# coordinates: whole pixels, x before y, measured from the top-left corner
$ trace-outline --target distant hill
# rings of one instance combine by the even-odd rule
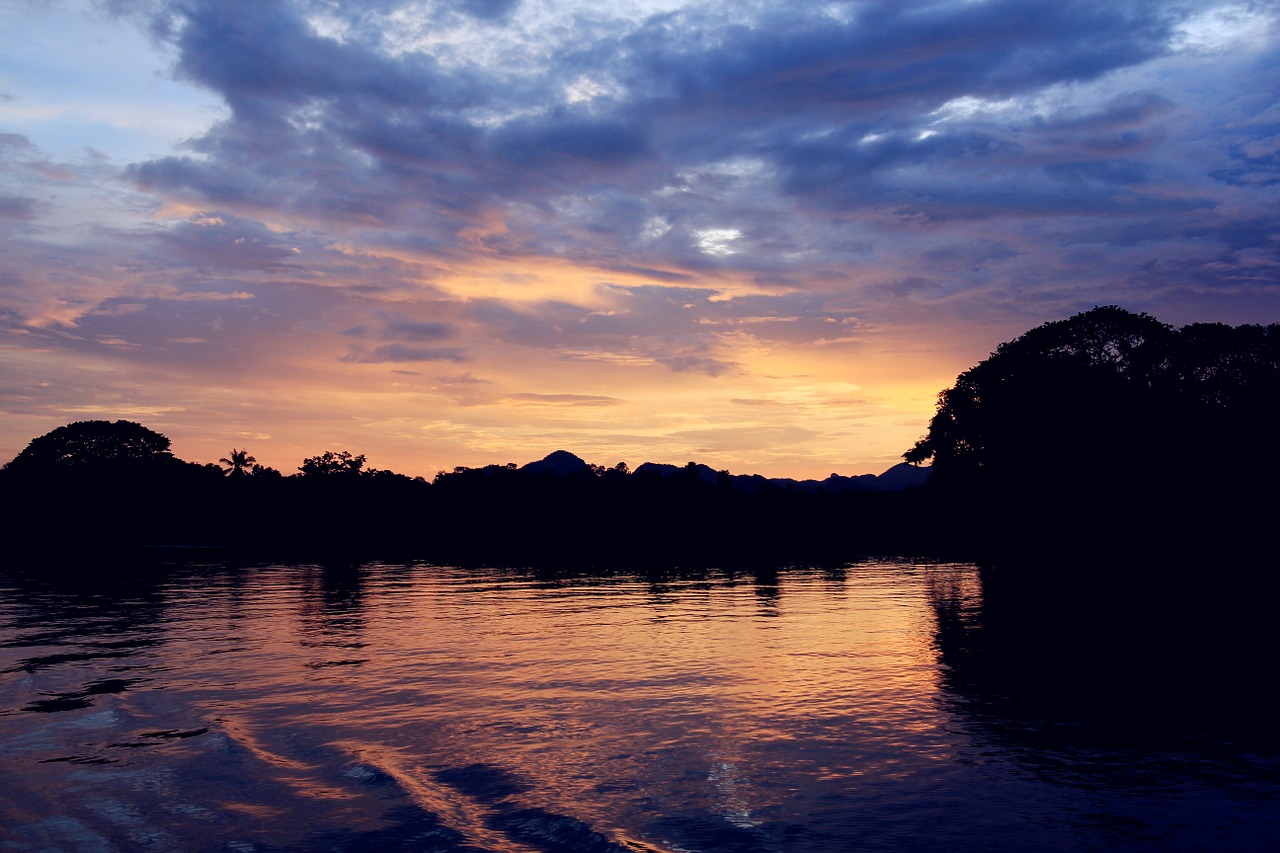
[[[540,460],[523,465],[519,470],[534,474],[551,474],[560,476],[593,472],[593,467],[579,457],[572,453],[564,450],[557,450]]]
[[[731,491],[747,494],[756,493],[768,488],[780,488],[806,493],[838,494],[871,491],[892,491],[922,485],[928,480],[930,468],[901,462],[879,475],[869,474],[846,476],[833,473],[824,480],[781,478],[766,478],[760,475],[736,475],[720,472],[704,464],[692,462],[684,466],[647,462],[638,466],[630,476],[642,478],[667,478],[684,477],[708,484],[715,484],[726,478]],[[518,469],[525,473],[564,476],[594,473],[600,470],[569,451],[557,450],[540,460],[522,466]]]

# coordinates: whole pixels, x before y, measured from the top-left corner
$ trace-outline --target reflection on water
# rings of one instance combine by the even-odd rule
[[[6,850],[770,851],[1258,848],[1278,837],[1276,758],[1213,740],[1138,746],[1081,737],[1029,715],[1011,713],[968,675],[971,645],[980,642],[981,586],[972,566],[867,562],[838,569],[792,569],[744,574],[720,571],[584,577],[511,570],[467,570],[419,565],[175,567],[135,584],[71,590],[0,575],[0,767],[8,789],[0,801],[0,840]]]

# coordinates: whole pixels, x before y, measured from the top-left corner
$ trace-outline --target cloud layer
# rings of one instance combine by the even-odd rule
[[[80,412],[140,418],[172,435],[180,455],[213,459],[253,438],[255,455],[279,465],[338,443],[411,474],[462,464],[534,459],[561,445],[601,463],[701,459],[733,470],[811,476],[886,468],[925,428],[935,392],[996,344],[1038,323],[1109,302],[1171,321],[1275,322],[1280,311],[1280,246],[1275,217],[1280,179],[1280,24],[1270,4],[1130,2],[747,3],[422,1],[156,0],[100,6],[18,4],[7,23],[25,31],[110,32],[119,44],[144,39],[152,74],[171,88],[153,94],[191,134],[139,154],[140,137],[119,132],[142,107],[123,93],[92,113],[22,54],[0,67],[0,319],[5,453]],[[101,86],[121,74],[103,57]]]

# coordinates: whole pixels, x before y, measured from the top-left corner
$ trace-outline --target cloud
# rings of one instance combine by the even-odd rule
[[[489,20],[507,18],[519,5],[520,0],[459,0],[456,4],[459,9],[480,19]]]
[[[468,360],[463,349],[448,347],[422,347],[405,344],[388,344],[368,350],[359,350],[348,354],[340,360],[346,363],[357,363],[362,364],[443,361],[460,362]]]
[[[505,124],[489,138],[489,148],[510,163],[523,167],[545,167],[559,163],[577,168],[582,165],[623,164],[649,154],[649,145],[642,128],[619,121],[606,121],[571,114],[573,110],[558,110],[550,115],[529,119],[519,119]]]
[[[1280,184],[1280,14],[1272,9],[1139,0],[1045,4],[1031,0],[723,4],[653,0],[622,5],[502,0],[153,0],[111,3],[109,12],[145,28],[155,52],[124,51],[168,80],[163,103],[187,103],[172,139],[131,129],[138,92],[86,123],[78,92],[7,76],[0,139],[0,324],[14,410],[69,405],[99,383],[93,403],[150,395],[139,407],[210,396],[201,413],[235,411],[246,388],[262,389],[252,411],[279,417],[287,399],[305,432],[358,393],[368,404],[367,434],[386,428],[408,459],[423,440],[445,447],[524,447],[605,401],[656,444],[676,430],[752,427],[757,453],[824,409],[795,410],[790,391],[830,382],[871,386],[907,445],[918,436],[939,387],[996,343],[1044,321],[1114,300],[1176,323],[1204,319],[1267,322],[1280,307],[1280,246],[1274,232],[1275,185]],[[432,378],[429,363],[474,370]],[[103,62],[101,92],[119,83]],[[502,402],[520,406],[521,418],[504,420]],[[902,452],[886,437],[877,459]],[[61,399],[39,383],[63,383]]]
[[[384,328],[383,336],[387,338],[417,342],[442,340],[454,337],[457,333],[457,328],[452,324],[436,321],[428,321],[422,322],[401,320],[389,323]]]
[[[488,385],[493,384],[491,380],[476,377],[469,373],[462,373],[453,375],[437,377],[437,381],[445,385],[468,385],[481,384]]]
[[[614,397],[593,395],[569,394],[543,394],[526,392],[508,395],[501,402],[507,402],[555,406],[584,407],[602,407],[618,405],[624,401]]]
[[[440,341],[457,337],[459,329],[456,325],[441,321],[421,321],[402,319],[393,319],[381,323],[379,327],[357,326],[343,330],[342,334],[351,337],[363,338],[374,337],[382,340],[399,341],[415,343]]]
[[[36,199],[22,196],[0,196],[0,219],[17,220],[30,220],[34,218],[36,213]]]
[[[656,356],[656,360],[678,373],[689,372],[702,373],[715,378],[735,371],[739,367],[735,362],[696,352],[678,352]]]
[[[259,270],[277,272],[298,268],[297,260],[301,250],[291,245],[280,234],[275,234],[258,222],[225,215],[200,214],[168,228],[151,232],[143,238],[158,245],[157,252],[166,266],[188,266],[213,268],[221,270]]]
[[[160,9],[158,31],[177,53],[176,73],[222,96],[232,113],[179,153],[133,164],[126,172],[141,187],[242,211],[279,210],[369,240],[449,257],[480,249],[514,258],[553,255],[624,272],[649,268],[659,281],[679,281],[706,271],[741,269],[787,283],[803,282],[812,260],[863,263],[888,232],[913,227],[1029,217],[1181,217],[1216,203],[1201,181],[1170,193],[1168,181],[1184,177],[1160,159],[1191,116],[1176,99],[1147,85],[1117,90],[1112,78],[1176,56],[1189,13],[1176,5],[1146,2],[1041,4],[1025,0],[937,4],[908,10],[887,1],[818,7],[764,4],[728,11],[696,5],[643,17],[576,16],[505,3],[413,5],[383,2],[340,8],[299,2],[215,3],[205,0]],[[1259,186],[1270,180],[1266,134],[1250,132],[1253,142],[1216,172],[1220,183]]]
[[[698,373],[715,377],[731,375],[741,368],[732,353],[744,336],[758,342],[805,344],[831,337],[834,328],[849,336],[857,331],[856,321],[848,310],[833,304],[821,295],[797,293],[729,297],[715,290],[654,284],[650,285],[601,285],[596,292],[604,307],[551,300],[520,304],[498,299],[476,299],[469,302],[465,316],[508,344],[557,351],[564,359],[582,361],[614,359],[617,363],[660,364],[677,373]]]

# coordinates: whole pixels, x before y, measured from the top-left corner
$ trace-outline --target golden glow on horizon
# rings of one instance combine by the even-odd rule
[[[442,468],[532,461],[564,448],[595,464],[696,461],[735,473],[804,478],[883,472],[925,431],[937,394],[968,362],[942,358],[934,346],[861,324],[849,314],[823,323],[784,312],[771,315],[746,298],[784,298],[801,290],[763,284],[750,274],[710,272],[677,283],[552,257],[514,258],[483,251],[467,261],[351,243],[328,243],[323,251],[341,262],[314,275],[298,270],[246,269],[223,291],[193,291],[140,270],[113,269],[80,285],[81,299],[43,304],[44,327],[87,336],[106,317],[123,331],[94,338],[75,352],[41,355],[41,371],[63,387],[89,386],[104,389],[48,418],[30,416],[24,442],[73,419],[134,419],[171,437],[178,457],[208,463],[245,444],[261,463],[293,474],[304,457],[341,448],[368,455],[369,466],[429,477]],[[153,302],[181,317],[190,312],[210,318],[160,341],[144,343],[129,336],[131,316],[142,318]],[[157,214],[222,244],[235,236],[226,218],[172,202]],[[391,323],[448,331],[384,357],[378,354]],[[225,322],[236,311],[247,311],[248,323]],[[291,313],[287,321],[277,312],[282,299]],[[870,275],[853,269],[850,280]]]
[[[931,352],[903,353],[869,348],[886,343],[874,337],[866,344],[842,343],[821,350],[737,333],[718,336],[719,355],[736,366],[720,376],[674,371],[643,354],[532,347],[473,339],[474,332],[462,322],[458,345],[468,349],[468,362],[342,363],[347,342],[332,334],[278,337],[255,343],[255,359],[213,376],[203,367],[186,382],[152,376],[145,391],[127,368],[101,356],[91,360],[56,353],[40,357],[49,378],[71,387],[80,379],[105,388],[128,382],[129,398],[110,394],[48,419],[30,418],[25,441],[68,421],[97,417],[134,419],[171,437],[179,458],[209,463],[246,444],[261,463],[293,474],[303,458],[333,448],[368,454],[370,466],[426,477],[455,466],[530,462],[563,448],[595,464],[698,461],[733,473],[822,478],[830,474],[881,473],[925,431],[937,394],[964,365],[947,372]]]

